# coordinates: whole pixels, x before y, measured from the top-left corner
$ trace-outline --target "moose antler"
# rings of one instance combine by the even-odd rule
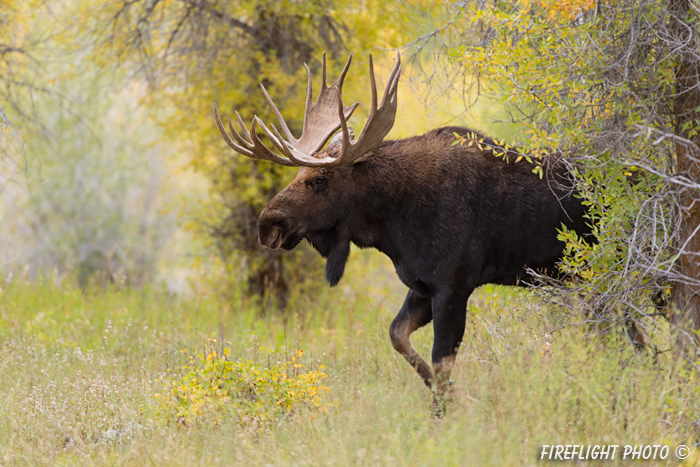
[[[380,143],[391,129],[394,123],[397,105],[397,90],[401,67],[399,53],[386,86],[381,105],[377,108],[377,93],[372,56],[369,57],[369,63],[372,93],[372,102],[369,117],[357,141],[352,142],[347,122],[359,103],[346,107],[342,100],[342,86],[352,60],[350,56],[339,78],[328,87],[326,83],[326,58],[323,54],[322,85],[317,101],[312,103],[312,79],[310,70],[305,63],[308,79],[308,86],[303,129],[300,138],[294,138],[279,111],[262,84],[261,88],[276,117],[284,134],[284,138],[273,124],[271,130],[255,115],[249,131],[236,111],[238,123],[243,130],[243,137],[235,130],[229,115],[227,117],[230,134],[226,130],[220,118],[215,100],[213,108],[216,121],[223,138],[231,148],[248,157],[270,161],[287,166],[328,167],[351,164],[362,160],[370,150]],[[339,128],[342,133],[342,144],[340,154],[336,157],[317,158],[313,156]],[[269,150],[256,135],[256,125],[260,128],[284,157]]]

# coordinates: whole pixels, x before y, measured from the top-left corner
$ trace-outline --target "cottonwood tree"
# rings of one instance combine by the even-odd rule
[[[599,243],[590,245],[570,232],[561,232],[569,254],[561,269],[584,279],[568,286],[577,290],[571,296],[583,298],[589,321],[605,332],[618,323],[627,323],[631,339],[639,345],[641,338],[653,336],[660,330],[659,314],[668,314],[677,337],[678,350],[697,349],[697,331],[700,327],[700,46],[698,42],[699,2],[690,0],[651,1],[541,0],[468,1],[457,5],[438,36],[441,45],[463,69],[481,98],[494,99],[509,110],[511,120],[525,127],[518,142],[533,161],[533,171],[538,174],[538,156],[561,152],[579,177],[578,187],[588,205]],[[665,301],[671,301],[670,312],[660,311]]]
[[[136,65],[151,86],[150,104],[160,109],[163,125],[171,136],[187,144],[193,167],[206,175],[211,183],[209,200],[192,213],[195,229],[218,253],[221,263],[239,270],[242,261],[247,262],[250,290],[259,294],[272,290],[282,302],[288,295],[288,276],[321,264],[307,252],[293,255],[262,249],[257,243],[256,226],[257,218],[265,203],[291,179],[293,172],[272,164],[233,156],[222,144],[211,115],[211,103],[215,96],[222,111],[237,110],[247,120],[255,114],[268,121],[273,116],[258,85],[263,82],[279,107],[291,110],[284,115],[292,130],[298,133],[303,119],[306,78],[303,63],[308,63],[313,72],[318,72],[322,53],[328,52],[332,68],[345,59],[348,50],[363,51],[375,45],[389,43],[398,32],[392,27],[381,28],[378,23],[391,17],[388,4],[372,0],[360,6],[332,0],[292,1],[209,0],[203,1],[179,0],[168,2],[157,0],[135,0],[113,4],[96,11],[99,39],[94,58],[107,67],[115,59],[125,65]]]

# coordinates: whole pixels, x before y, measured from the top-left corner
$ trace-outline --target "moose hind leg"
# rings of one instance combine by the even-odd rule
[[[390,336],[393,347],[406,359],[422,378],[428,387],[433,387],[433,372],[429,364],[423,359],[410,342],[410,336],[414,331],[427,324],[432,320],[432,315],[431,300],[426,297],[421,297],[412,290],[410,290],[407,295],[404,303],[399,312],[391,324],[390,329]]]

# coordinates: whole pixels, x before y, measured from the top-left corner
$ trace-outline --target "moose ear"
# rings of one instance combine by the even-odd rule
[[[337,143],[341,143],[342,141],[343,133],[342,131],[338,131],[331,139],[328,144],[328,146],[330,146]],[[350,137],[350,141],[353,142],[354,140],[354,131],[353,127],[348,127],[348,132]]]

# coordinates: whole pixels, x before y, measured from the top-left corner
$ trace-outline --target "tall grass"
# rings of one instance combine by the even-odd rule
[[[378,286],[376,276],[310,297],[300,297],[283,313],[250,302],[240,293],[234,301],[223,304],[214,298],[176,297],[156,289],[112,290],[83,294],[79,289],[47,280],[33,283],[14,281],[0,291],[0,465],[160,464],[171,465],[216,464],[267,465],[535,465],[542,444],[669,444],[695,444],[698,434],[698,386],[695,374],[678,370],[669,356],[638,355],[616,337],[586,338],[586,330],[572,325],[548,336],[553,325],[550,312],[539,305],[536,294],[487,286],[471,300],[465,339],[453,377],[455,383],[448,414],[442,421],[431,418],[428,389],[389,344],[387,328],[402,300],[396,285]],[[264,364],[273,356],[303,349],[308,362],[325,366],[334,406],[327,413],[310,410],[282,418],[266,430],[252,430],[228,420],[184,426],[164,422],[156,416],[154,394],[160,389],[157,382],[168,370],[182,366],[182,349],[204,349],[210,339],[224,339],[234,358],[250,358]],[[413,341],[420,352],[429,357],[433,330],[429,326],[416,333]],[[695,451],[687,465],[700,461]],[[678,461],[672,454],[665,462],[675,465]]]

